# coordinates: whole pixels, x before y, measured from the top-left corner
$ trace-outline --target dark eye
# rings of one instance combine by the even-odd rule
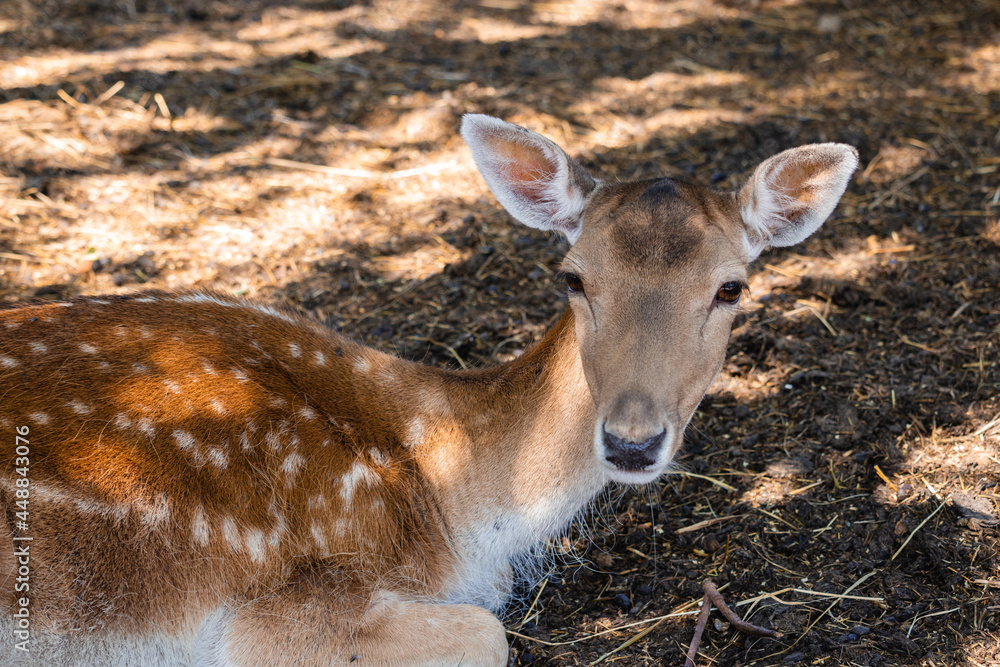
[[[580,276],[574,273],[565,273],[564,276],[568,289],[569,293],[574,294],[584,294],[584,286]]]
[[[747,288],[744,283],[736,281],[731,281],[723,284],[719,289],[716,295],[716,300],[728,304],[735,304],[739,302],[742,292]]]

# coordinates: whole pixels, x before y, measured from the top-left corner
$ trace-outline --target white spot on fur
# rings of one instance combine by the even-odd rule
[[[274,430],[270,430],[265,436],[265,442],[267,446],[271,449],[275,451],[279,450],[281,447],[281,438],[279,433]]]
[[[173,302],[178,303],[211,304],[229,308],[237,307],[238,304],[218,298],[212,295],[201,293],[194,293],[174,297]]]
[[[31,420],[41,425],[47,425],[50,421],[50,417],[46,412],[37,411],[27,415]]]
[[[287,400],[282,397],[278,396],[271,396],[268,400],[269,407],[280,408],[287,406]]]
[[[92,498],[79,490],[64,490],[57,487],[33,480],[31,487],[32,497],[51,503],[58,503],[73,506],[79,514],[98,516],[119,522],[123,521],[135,508],[134,504],[114,503],[108,504]],[[16,487],[13,478],[0,476],[0,488],[11,494],[15,492]],[[151,511],[146,506],[141,511]]]
[[[265,538],[263,531],[256,529],[251,529],[246,532],[245,539],[245,548],[252,560],[256,563],[263,563],[266,554],[264,542]]]
[[[193,515],[191,524],[192,530],[192,536],[197,545],[204,546],[208,544],[210,537],[210,528],[206,518],[203,506],[199,504],[196,507]]]
[[[123,325],[115,325],[114,330],[115,334],[120,337],[123,337],[127,335],[127,328]]]
[[[138,329],[140,336],[145,339],[149,339],[153,337],[152,329],[145,325],[141,325]]]
[[[226,414],[227,410],[225,406],[221,400],[217,398],[213,398],[210,402],[211,407],[217,414],[222,415]]]
[[[222,520],[222,527],[224,538],[229,545],[231,549],[238,552],[242,550],[243,544],[238,529],[234,520],[231,516],[225,515]]]
[[[30,341],[29,346],[35,354],[43,354],[48,352],[48,347],[43,343],[39,341]]]
[[[413,449],[421,445],[426,435],[426,425],[423,419],[419,417],[414,417],[407,426],[407,432],[406,439],[404,444],[409,448]]]
[[[223,449],[215,448],[210,448],[208,456],[210,462],[221,470],[226,470],[228,463],[228,455]]]
[[[74,400],[68,403],[68,407],[75,413],[79,415],[84,415],[88,414],[92,412],[92,407],[78,400]]]
[[[241,370],[236,368],[232,368],[230,372],[235,379],[240,382],[246,382],[249,378],[245,372]]]
[[[142,363],[138,362],[132,364],[132,368],[133,372],[137,374],[143,374],[149,371],[149,367]]]
[[[273,517],[274,521],[268,537],[268,543],[273,547],[277,548],[280,544],[282,539],[288,530],[287,521],[284,515],[273,502],[269,508],[269,514]]]
[[[155,435],[156,429],[151,419],[145,417],[140,419],[137,425],[138,430],[147,436],[151,438]]]
[[[368,361],[362,357],[359,356],[354,362],[353,365],[354,370],[359,373],[364,374],[369,372],[371,367]]]
[[[155,297],[138,297],[134,299],[134,302],[139,303],[155,303],[159,301],[159,299]]]
[[[119,429],[125,429],[129,428],[132,424],[131,420],[126,413],[122,412],[122,413],[117,414],[113,422],[115,426]]]
[[[93,345],[86,343],[80,343],[78,346],[80,350],[84,353],[93,355],[98,353],[98,348]]]
[[[290,354],[294,358],[299,358],[301,355],[301,347],[296,343],[289,343],[288,345]]]
[[[160,494],[155,502],[148,506],[142,516],[142,524],[156,527],[165,525],[169,522],[171,514],[171,504],[169,498],[164,494]]]
[[[207,374],[214,376],[218,374],[216,370],[208,360],[202,359],[201,363],[203,371]]]
[[[92,304],[103,305],[111,305],[111,302],[107,300],[99,299],[91,299],[88,301]]]
[[[325,553],[327,550],[327,543],[324,528],[319,523],[315,521],[311,523],[310,530],[314,541],[321,552]]]
[[[196,443],[193,435],[186,431],[178,429],[178,430],[173,431],[172,435],[177,445],[184,450],[193,450]]]
[[[296,452],[293,452],[284,459],[282,466],[282,470],[287,477],[287,482],[290,486],[294,481],[294,479],[298,472],[305,463],[305,458]]]
[[[323,494],[317,494],[317,495],[309,497],[308,502],[308,509],[312,511],[321,510],[326,509],[326,500]]]
[[[0,357],[0,366],[7,368],[13,368],[18,366],[21,364],[17,359],[4,355]]]
[[[325,366],[327,364],[325,354],[321,351],[318,350],[313,352],[313,358],[314,364],[321,366]]]
[[[246,306],[262,314],[279,319],[292,324],[300,324],[297,320],[290,316],[270,306],[256,303],[250,303]]]
[[[299,416],[307,420],[315,420],[318,416],[317,412],[309,406],[303,406],[298,412]]]
[[[163,381],[168,391],[172,393],[177,394],[181,393],[181,386],[177,382],[173,380],[168,379]]]
[[[252,442],[249,434],[247,431],[243,431],[239,438],[240,445],[243,450],[249,452],[252,448]]]
[[[380,449],[376,447],[369,448],[369,453],[374,463],[379,465],[383,465],[386,463],[387,459],[384,453]]]
[[[379,479],[378,474],[362,462],[355,462],[351,469],[341,478],[341,486],[340,493],[346,509],[350,507],[352,501],[357,487],[359,483],[364,482],[366,486],[370,486],[376,483]]]

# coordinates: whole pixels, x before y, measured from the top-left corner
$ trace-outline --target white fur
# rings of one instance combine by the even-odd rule
[[[506,512],[485,517],[472,528],[456,536],[456,551],[460,557],[455,578],[446,596],[445,602],[477,605],[496,613],[508,603],[514,581],[539,572],[537,564],[546,549],[545,541],[563,532],[588,502],[605,484],[605,477],[596,469],[591,478],[573,486],[571,494],[555,488],[528,504]]]
[[[744,240],[750,262],[768,246],[784,247],[799,243],[817,230],[835,208],[858,164],[858,152],[852,147],[844,144],[827,143],[804,146],[785,151],[769,158],[759,165],[749,181],[740,192],[741,212],[746,227]],[[789,172],[800,177],[789,182]]]
[[[366,486],[373,486],[379,479],[377,473],[365,464],[357,461],[346,474],[341,478],[341,485],[340,493],[345,509],[350,508],[357,485],[361,482],[364,482]]]
[[[468,114],[463,117],[461,133],[472,153],[476,165],[496,198],[513,217],[527,226],[544,230],[558,230],[573,244],[582,232],[581,216],[591,189],[583,190],[574,178],[568,156],[556,144],[536,133],[489,116],[478,114]],[[530,179],[525,179],[515,160],[508,155],[505,146],[535,154],[534,163],[543,163],[547,168]]]

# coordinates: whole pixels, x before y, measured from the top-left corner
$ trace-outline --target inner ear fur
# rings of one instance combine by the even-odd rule
[[[525,225],[539,229],[560,231],[571,243],[576,241],[582,229],[581,215],[589,195],[596,186],[596,182],[584,168],[574,161],[555,143],[534,132],[486,115],[470,114],[463,117],[462,134],[471,151],[478,168],[496,198],[513,217]]]
[[[767,246],[789,246],[800,242],[816,231],[834,210],[858,164],[858,152],[847,144],[826,143],[809,145],[785,151],[769,158],[759,165],[748,182],[736,195],[746,229],[747,248],[752,260]]]

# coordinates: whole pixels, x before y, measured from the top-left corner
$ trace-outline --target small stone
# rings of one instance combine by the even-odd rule
[[[819,16],[817,23],[817,30],[822,33],[833,33],[837,32],[841,29],[843,22],[842,17],[838,14],[823,14]]]

